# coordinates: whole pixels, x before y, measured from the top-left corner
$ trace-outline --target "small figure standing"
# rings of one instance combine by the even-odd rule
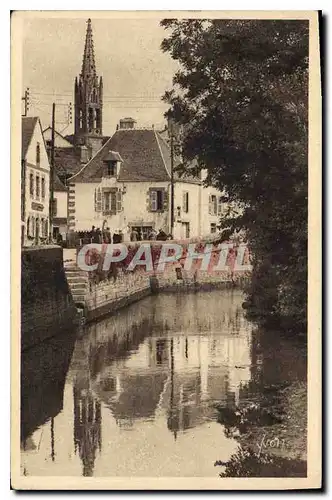
[[[130,241],[138,241],[138,232],[134,229],[133,228],[130,234]]]
[[[156,240],[165,241],[167,240],[167,234],[161,229],[159,229],[159,231],[156,237]]]
[[[152,229],[148,237],[149,240],[156,240],[157,234],[155,230],[153,229]]]

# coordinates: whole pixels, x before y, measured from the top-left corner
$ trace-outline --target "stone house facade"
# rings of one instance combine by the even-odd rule
[[[49,211],[50,189],[50,166],[44,140],[40,121],[38,117],[22,117],[22,134],[21,167],[21,236],[22,246],[31,246],[46,243],[49,235]]]
[[[126,241],[133,229],[141,231],[143,239],[147,238],[152,229],[156,230],[163,229],[168,235],[171,231],[171,153],[169,145],[158,131],[151,129],[126,128],[122,122],[119,128],[90,161],[75,175],[68,180],[69,184],[68,213],[70,231],[89,231],[93,226],[102,228],[103,225],[110,228],[111,232],[121,229]],[[213,189],[203,188],[202,179],[194,176],[179,177],[174,171],[174,215],[173,238],[178,239],[189,238],[211,233],[216,226],[221,207],[214,209],[214,195],[220,204],[220,193]]]

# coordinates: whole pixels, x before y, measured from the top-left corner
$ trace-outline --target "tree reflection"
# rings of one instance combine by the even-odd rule
[[[219,461],[215,462],[215,466],[221,466],[224,470],[218,475],[221,477],[300,477],[307,477],[307,467],[306,462],[301,460],[291,459],[265,453],[258,454],[251,449],[244,449],[239,446],[237,452],[232,455],[230,459],[226,462]]]

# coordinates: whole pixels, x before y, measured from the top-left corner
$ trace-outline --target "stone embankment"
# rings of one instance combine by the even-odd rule
[[[235,272],[232,266],[226,266],[225,271],[211,272],[211,266],[206,270],[202,270],[199,260],[191,266],[190,270],[185,270],[183,258],[174,263],[168,263],[163,272],[158,271],[154,264],[154,271],[146,271],[144,266],[137,265],[134,270],[130,271],[124,265],[117,265],[116,272],[112,273],[83,271],[76,263],[76,250],[65,251],[65,271],[75,305],[81,310],[82,314],[87,322],[100,318],[136,301],[152,293],[167,292],[176,292],[185,293],[191,290],[209,290],[218,288],[241,287],[250,277],[250,272]],[[220,257],[217,251],[211,262],[214,266]],[[140,244],[135,244],[136,250]],[[154,244],[155,249],[159,245]]]

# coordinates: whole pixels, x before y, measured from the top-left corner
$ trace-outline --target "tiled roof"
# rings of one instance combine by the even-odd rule
[[[66,186],[63,184],[58,175],[57,172],[54,172],[54,181],[53,183],[54,187],[54,191],[58,191],[66,192],[67,190]]]
[[[25,159],[26,154],[33,134],[37,121],[39,120],[38,117],[22,117],[22,148],[21,152],[22,156],[22,159]]]
[[[58,174],[62,177],[71,176],[75,174],[80,170],[82,166],[80,158],[81,158],[80,150],[73,147],[74,148],[55,148],[54,154],[55,168]]]
[[[158,132],[152,129],[119,129],[104,145],[88,163],[77,172],[70,180],[77,182],[99,182],[102,178],[104,167],[104,162],[108,160],[115,153],[120,155],[121,166],[118,180],[121,182],[154,181],[169,181],[171,173],[171,161],[170,148],[167,142],[161,136]],[[181,179],[175,171],[173,179],[183,182],[200,183],[199,179],[189,175],[181,177]],[[174,168],[180,162],[174,160]]]
[[[143,129],[120,129],[113,135],[97,153],[80,171],[72,180],[78,182],[93,182],[101,179],[104,165],[103,162],[107,159],[110,152],[118,152],[123,160],[120,170],[119,181],[169,181],[170,177],[170,152],[166,143],[159,137],[157,132],[153,130]]]

